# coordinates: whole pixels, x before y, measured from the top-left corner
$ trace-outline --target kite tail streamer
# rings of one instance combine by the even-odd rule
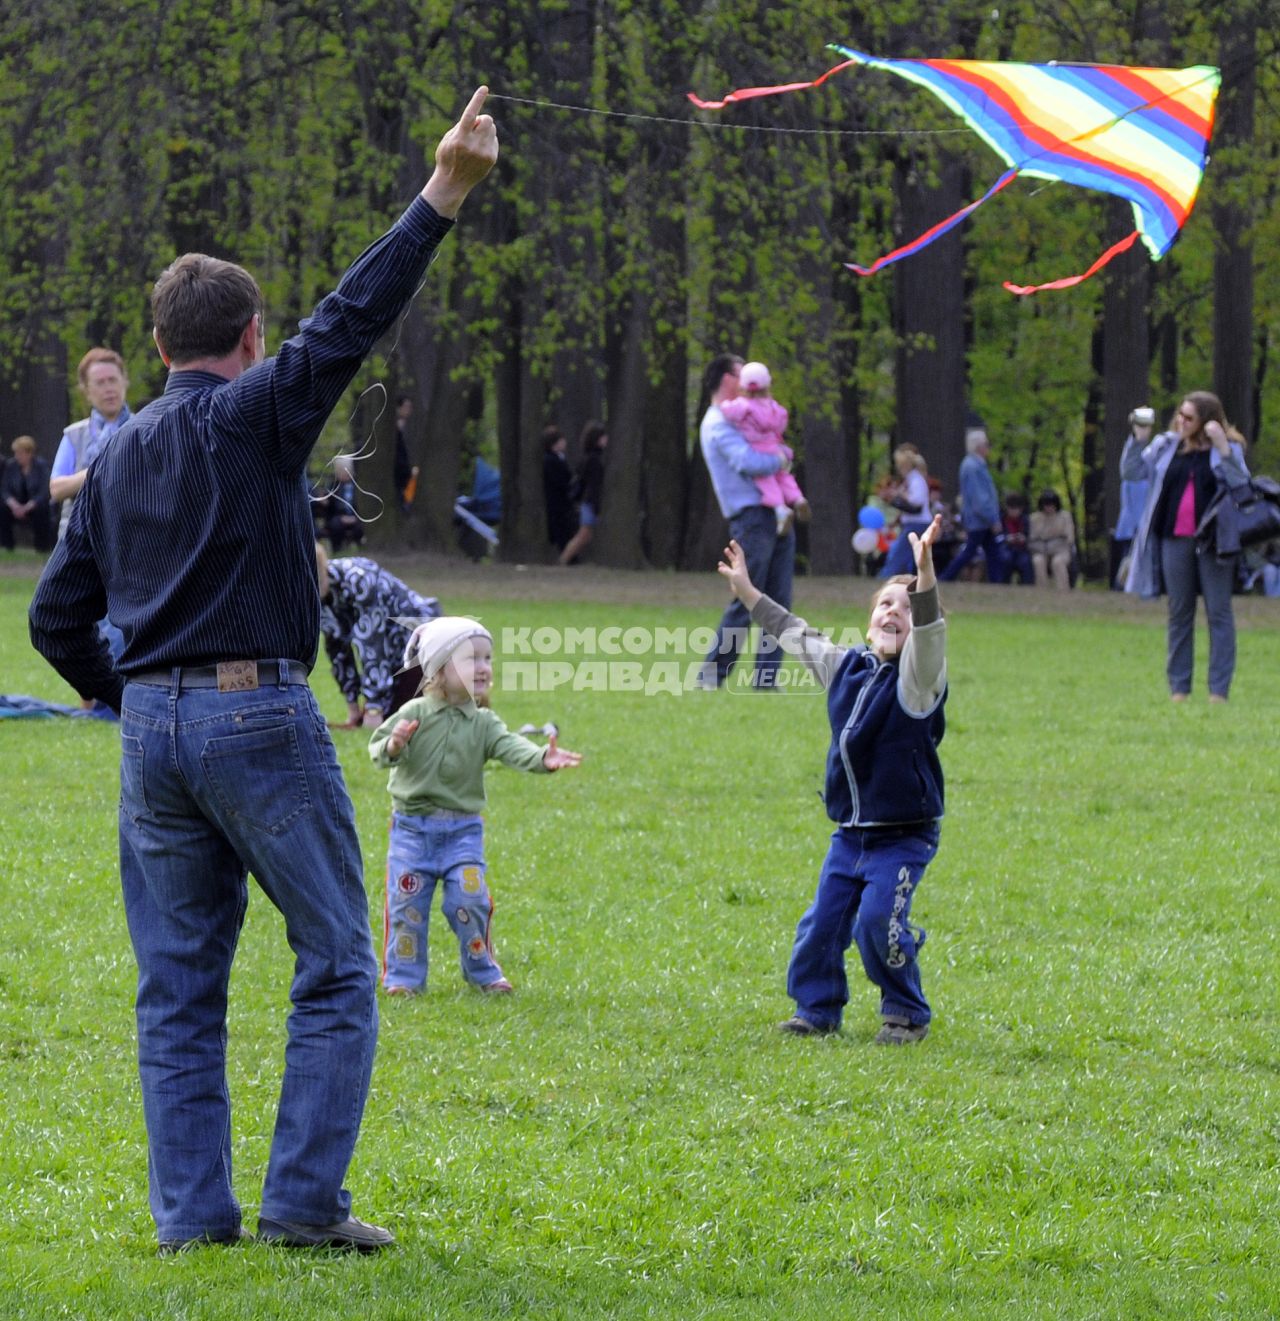
[[[687,96],[690,102],[700,109],[721,109],[730,104],[756,98],[795,91],[804,90],[820,86],[835,74],[859,62],[854,60],[848,60],[839,64],[812,81],[764,87],[741,89],[732,92],[720,101],[703,101],[690,92]]]
[[[1019,172],[1015,167],[1005,172],[982,196],[936,224],[909,243],[879,258],[870,266],[863,266],[853,263],[845,263],[847,268],[862,276],[870,276],[884,267],[912,255],[925,247],[958,225],[975,210],[1016,178]]]
[[[1130,248],[1140,236],[1136,229],[1126,237],[1104,252],[1084,273],[1033,286],[1016,285],[1007,281],[1003,282],[1003,288],[1016,295],[1024,296],[1045,290],[1054,290],[1068,288],[1079,284],[1087,280],[1115,257]]]

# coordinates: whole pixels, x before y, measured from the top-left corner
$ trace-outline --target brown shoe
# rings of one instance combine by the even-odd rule
[[[886,1045],[902,1045],[911,1044],[921,1041],[929,1034],[929,1024],[913,1024],[899,1019],[893,1020],[886,1018],[875,1038],[875,1044]]]
[[[793,1035],[802,1036],[822,1036],[834,1034],[838,1029],[834,1027],[822,1026],[814,1023],[798,1015],[795,1015],[777,1025],[779,1031]]]

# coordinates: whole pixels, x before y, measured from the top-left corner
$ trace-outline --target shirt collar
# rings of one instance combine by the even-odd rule
[[[179,370],[171,370],[166,381],[164,394],[188,391],[207,386],[220,386],[228,383],[228,378],[213,372],[197,369],[183,369]]]
[[[478,709],[473,699],[469,699],[466,703],[456,705],[447,701],[437,693],[433,692],[423,695],[429,706],[429,713],[444,709],[454,710],[467,719],[474,718],[478,713]]]

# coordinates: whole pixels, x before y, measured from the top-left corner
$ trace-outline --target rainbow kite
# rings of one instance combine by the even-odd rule
[[[849,269],[866,276],[918,251],[945,233],[1021,174],[1111,193],[1132,203],[1136,230],[1100,256],[1083,274],[1033,286],[1003,285],[1016,295],[1069,287],[1087,279],[1140,238],[1156,261],[1168,250],[1191,212],[1202,177],[1221,74],[1209,65],[1175,69],[1072,64],[1041,64],[943,59],[880,59],[841,45],[832,45],[846,60],[813,81],[735,91],[716,103],[688,97],[702,109],[718,109],[733,102],[819,86],[834,74],[857,64],[885,70],[928,88],[975,131],[1010,167],[983,195],[915,239],[865,267],[848,263]]]

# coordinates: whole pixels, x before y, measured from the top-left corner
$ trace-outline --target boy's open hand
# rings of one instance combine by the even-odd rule
[[[931,590],[936,584],[936,580],[931,549],[941,534],[942,522],[941,515],[935,515],[931,523],[922,534],[908,533],[909,541],[915,559],[917,580],[916,587],[917,592]]]
[[[750,611],[762,595],[753,585],[750,578],[745,554],[737,541],[732,539],[723,552],[723,560],[717,564],[717,570],[726,580],[734,596]]]
[[[552,772],[560,769],[578,766],[582,760],[582,754],[560,749],[557,744],[557,738],[555,734],[551,735],[543,756],[543,762],[545,769]]]
[[[387,755],[392,758],[398,757],[419,727],[419,720],[402,720],[395,725],[386,745]]]

